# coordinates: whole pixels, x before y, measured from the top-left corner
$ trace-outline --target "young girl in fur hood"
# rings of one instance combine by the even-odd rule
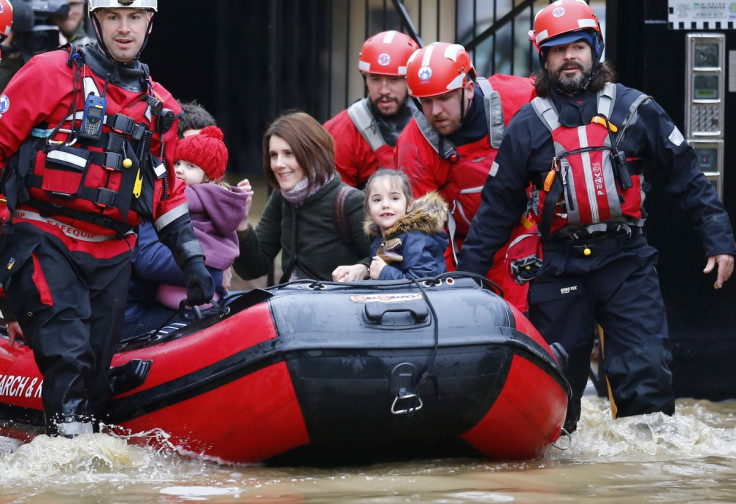
[[[370,278],[376,280],[389,280],[407,278],[420,278],[433,277],[446,271],[446,263],[444,253],[448,246],[448,238],[443,229],[448,213],[448,206],[438,193],[432,192],[412,202],[411,186],[405,173],[396,170],[382,169],[374,173],[367,182],[366,189],[365,209],[368,217],[365,224],[366,233],[372,238],[371,255]]]

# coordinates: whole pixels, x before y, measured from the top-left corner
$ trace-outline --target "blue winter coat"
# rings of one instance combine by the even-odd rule
[[[448,238],[443,229],[447,216],[447,205],[438,193],[432,192],[414,202],[412,210],[399,220],[382,235],[377,225],[371,221],[366,222],[366,231],[373,240],[371,248],[371,257],[378,255],[388,262],[379,275],[379,280],[390,280],[410,278],[418,279],[436,276],[447,271],[444,254],[448,246]]]

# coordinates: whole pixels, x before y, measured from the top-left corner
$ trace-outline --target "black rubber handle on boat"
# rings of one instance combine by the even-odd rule
[[[380,323],[386,313],[393,312],[406,312],[410,313],[415,323],[425,320],[429,314],[429,309],[425,303],[413,302],[386,303],[376,302],[372,302],[365,305],[365,314],[368,320],[376,323]]]

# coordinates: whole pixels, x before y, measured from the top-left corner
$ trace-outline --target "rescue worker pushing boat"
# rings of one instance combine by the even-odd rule
[[[457,269],[479,273],[487,271],[493,261],[493,254],[505,243],[515,224],[518,213],[528,207],[532,208],[542,236],[544,260],[529,290],[530,319],[549,344],[560,342],[570,356],[564,372],[573,389],[564,428],[575,430],[588,375],[595,321],[603,328],[601,371],[609,383],[613,417],[659,412],[672,414],[675,408],[670,367],[671,358],[666,314],[655,267],[659,252],[648,244],[644,231],[644,176],[661,183],[696,229],[702,243],[707,263],[704,272],[717,271],[714,287],[718,289],[732,275],[736,251],[730,220],[714,189],[698,165],[697,155],[665,111],[648,95],[614,82],[613,69],[605,62],[599,64],[604,44],[598,17],[583,0],[557,0],[536,15],[531,38],[538,50],[541,67],[535,85],[538,96],[512,119],[482,192],[482,203],[472,223]],[[534,188],[528,200],[527,189],[531,183]]]
[[[42,395],[47,433],[69,436],[96,430],[111,389],[107,378],[111,360],[121,332],[130,267],[130,258],[136,239],[133,229],[141,220],[150,220],[188,278],[188,302],[199,305],[210,300],[215,286],[203,263],[204,254],[194,235],[183,190],[172,169],[177,139],[176,117],[181,108],[168,91],[150,78],[147,66],[138,60],[150,34],[158,0],[90,0],[88,14],[96,33],[97,45],[81,47],[69,46],[33,57],[13,78],[0,97],[0,161],[3,188],[11,215],[0,233],[0,280],[4,294],[3,310],[6,318],[15,318],[44,378]]]

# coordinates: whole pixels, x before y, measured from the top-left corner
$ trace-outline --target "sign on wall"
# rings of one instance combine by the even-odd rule
[[[736,1],[706,1],[678,0],[668,0],[668,25],[670,29],[692,30],[724,30],[736,28]]]

